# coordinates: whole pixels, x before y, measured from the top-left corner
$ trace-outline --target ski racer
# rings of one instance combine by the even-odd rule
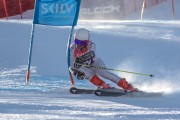
[[[101,88],[103,88],[107,89],[111,87],[103,81],[100,77],[101,75],[101,77],[111,81],[116,84],[120,87],[126,90],[133,91],[131,92],[136,92],[139,90],[135,88],[132,85],[127,82],[125,78],[122,78],[113,73],[112,73],[107,70],[103,69],[99,69],[98,67],[106,67],[104,63],[101,58],[98,57],[95,52],[96,48],[95,44],[90,40],[90,34],[88,30],[83,28],[79,28],[74,35],[74,42],[70,47],[70,63],[70,72],[78,78],[76,79],[84,80],[82,79],[86,79],[88,80],[93,84]]]

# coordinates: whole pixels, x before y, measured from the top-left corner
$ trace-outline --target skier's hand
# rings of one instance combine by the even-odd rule
[[[84,73],[77,70],[76,71],[75,70],[73,74],[76,76],[77,79],[82,80],[85,78],[85,74]]]
[[[81,57],[77,57],[74,63],[74,67],[76,68],[80,68],[83,64],[83,59]]]

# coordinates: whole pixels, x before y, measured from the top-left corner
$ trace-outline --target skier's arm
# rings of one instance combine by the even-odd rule
[[[88,48],[89,52],[88,52],[80,57],[80,58],[77,59],[77,63],[79,61],[80,62],[84,62],[94,58],[95,56],[95,50],[96,48],[94,43],[92,42],[90,42],[88,46]]]
[[[78,57],[76,58],[74,63],[74,67],[77,68],[81,67],[84,63],[85,62],[89,60],[92,60],[95,56],[95,50],[96,48],[94,43],[92,42],[91,41],[88,45],[88,50],[90,51],[80,57]]]

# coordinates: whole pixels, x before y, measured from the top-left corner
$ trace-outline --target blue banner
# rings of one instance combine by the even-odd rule
[[[34,24],[50,25],[57,26],[75,26],[77,24],[78,16],[77,14],[79,14],[80,0],[36,0],[34,16]]]

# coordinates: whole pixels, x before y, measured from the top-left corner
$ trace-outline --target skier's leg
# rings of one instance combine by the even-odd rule
[[[85,79],[89,80],[91,83],[99,87],[106,88],[110,88],[107,84],[96,75],[95,71],[89,68],[85,67],[81,66],[83,67],[78,68],[77,70],[84,73],[85,75]]]
[[[108,71],[108,70],[96,68],[92,68],[96,73],[102,77],[111,81],[117,84],[118,84],[118,83],[121,78],[122,77],[120,77],[115,74]],[[106,68],[106,66],[102,60],[100,59],[96,60],[92,65],[93,66],[102,67]]]
[[[137,91],[136,88],[135,88],[130,84],[127,82],[125,78],[122,78],[113,73],[112,73],[107,70],[103,69],[99,69],[95,68],[97,69],[94,68],[94,72],[95,71],[102,77],[111,81],[115,83],[120,87],[121,87],[126,90]],[[100,58],[98,61],[97,59],[97,61],[93,63],[93,67],[94,66],[106,67],[104,63]]]

